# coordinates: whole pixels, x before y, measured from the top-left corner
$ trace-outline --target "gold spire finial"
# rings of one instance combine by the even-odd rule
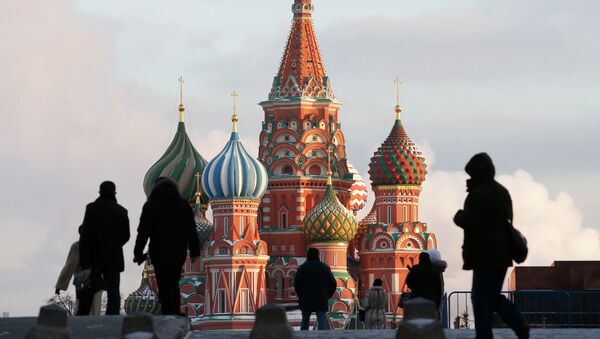
[[[184,114],[185,108],[183,104],[183,85],[184,81],[182,76],[181,75],[178,79],[179,83],[179,91],[180,103],[178,107],[179,113],[179,120],[180,122],[184,122]]]
[[[233,98],[233,114],[231,119],[233,124],[232,128],[232,132],[237,132],[237,125],[239,118],[237,114],[237,99],[238,95],[236,91],[235,90],[230,94]]]
[[[331,161],[331,149],[328,145],[327,148],[327,185],[332,185],[332,180]]]
[[[143,279],[148,279],[149,274],[148,270],[149,271],[148,267],[148,263],[147,260],[144,264],[143,273]]]
[[[401,105],[400,107],[399,92],[400,85],[403,83],[399,80],[398,76],[394,81],[394,82],[396,85],[396,95],[397,103],[395,107],[396,116],[396,120],[400,120],[400,114],[402,110]]]
[[[196,183],[195,202],[196,204],[200,204],[200,199],[201,195],[200,190],[200,178],[201,176],[199,172],[198,172],[194,175],[195,177]]]

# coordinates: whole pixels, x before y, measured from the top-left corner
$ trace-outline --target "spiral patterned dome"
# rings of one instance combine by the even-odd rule
[[[195,214],[195,218],[196,230],[199,240],[200,248],[201,249],[205,242],[209,240],[212,235],[214,231],[214,226],[205,216],[199,200],[197,198],[196,205],[194,210]]]
[[[138,313],[139,312],[155,314],[160,314],[161,306],[158,297],[151,288],[148,276],[148,271],[147,264],[145,264],[144,268],[142,281],[140,287],[126,298],[124,302],[124,311],[128,314]]]
[[[350,188],[351,194],[349,201],[349,207],[355,212],[360,210],[366,205],[367,201],[367,188],[362,177],[360,175],[358,171],[351,163],[347,162],[348,171],[352,176],[353,183]]]
[[[204,191],[209,199],[238,198],[243,198],[260,199],[266,191],[268,179],[267,172],[264,166],[247,152],[239,138],[237,131],[233,131],[229,140],[222,151],[213,159],[209,163],[206,167],[202,179],[202,184]]]
[[[196,188],[195,185],[195,174],[202,174],[208,162],[196,151],[186,132],[184,122],[180,120],[174,139],[160,159],[152,166],[146,174],[143,184],[146,196],[149,196],[152,189],[157,178],[162,177],[168,177],[176,182],[181,196],[188,201],[193,201]]]
[[[369,165],[369,174],[373,186],[382,185],[420,185],[425,179],[427,173],[425,159],[414,143],[410,138],[402,125],[401,120],[397,118],[391,132],[387,138],[374,154]]]
[[[352,212],[345,208],[337,198],[329,177],[325,193],[322,199],[305,217],[303,221],[304,226],[303,229],[305,237],[309,242],[326,241],[343,241],[347,242],[353,239],[357,232],[357,223],[355,217]]]

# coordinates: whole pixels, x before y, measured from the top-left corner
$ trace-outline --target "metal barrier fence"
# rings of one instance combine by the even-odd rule
[[[527,322],[534,327],[588,328],[600,328],[600,291],[537,290],[523,290],[519,291],[506,291],[500,292],[516,305]],[[472,318],[471,291],[456,291],[449,294],[445,300],[442,310],[445,316],[442,320],[445,328],[472,328],[476,319]],[[506,326],[499,317],[495,315],[494,327],[502,327]]]

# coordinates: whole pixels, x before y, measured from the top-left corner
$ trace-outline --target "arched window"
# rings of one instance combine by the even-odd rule
[[[293,168],[291,166],[287,165],[285,165],[282,169],[282,174],[285,175],[293,175]]]
[[[268,271],[265,271],[265,288],[268,289],[270,288],[270,277]]]
[[[288,210],[285,204],[284,204],[279,208],[278,212],[278,216],[279,220],[278,224],[280,229],[287,229],[289,224],[288,219]],[[285,201],[285,196],[284,199],[281,199]]]
[[[226,313],[226,307],[227,303],[226,296],[226,290],[224,289],[219,289],[218,292],[218,301],[219,309],[217,313]]]
[[[275,275],[275,297],[279,299],[283,299],[284,283],[283,274],[281,271],[277,271],[274,275]]]
[[[312,165],[309,169],[309,175],[317,176],[321,175],[321,170],[319,166],[317,165]]]
[[[403,206],[403,221],[406,222],[408,218],[408,211],[407,206]]]
[[[288,225],[288,216],[287,212],[281,212],[280,215],[280,228],[283,229],[287,229]]]
[[[244,216],[240,217],[239,222],[240,223],[239,228],[240,237],[243,237],[244,233],[244,217],[242,217]]]
[[[295,287],[295,283],[296,271],[291,271],[289,275],[290,275],[290,287]]]
[[[229,221],[228,217],[226,217],[224,218],[223,229],[223,236],[226,237],[228,236],[228,227]]]
[[[387,206],[387,223],[390,224],[391,224],[392,216],[392,210],[391,206]]]

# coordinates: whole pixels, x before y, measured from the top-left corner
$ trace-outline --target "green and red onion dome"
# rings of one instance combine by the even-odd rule
[[[200,248],[210,239],[214,231],[214,226],[205,216],[202,210],[199,202],[197,202],[195,208],[195,218],[194,216],[196,227],[196,231],[198,236]]]
[[[194,147],[187,134],[184,122],[180,120],[174,139],[161,157],[149,170],[146,174],[143,184],[146,196],[149,196],[152,189],[157,178],[162,177],[167,177],[175,181],[182,197],[188,201],[192,202],[197,189],[195,175],[198,174],[202,175],[204,169],[207,165],[207,161],[198,152]],[[207,199],[203,193],[201,199],[206,205]]]
[[[356,219],[352,212],[342,205],[335,193],[329,177],[325,193],[321,201],[304,217],[303,224],[304,224],[303,231],[306,238],[309,242],[328,241],[340,241],[349,242],[355,237],[358,229]]]
[[[124,310],[127,314],[140,313],[138,312],[154,314],[160,314],[161,306],[158,297],[151,287],[148,277],[148,272],[147,264],[145,264],[142,281],[140,287],[126,298],[124,302]]]
[[[427,173],[425,159],[414,143],[407,134],[399,118],[397,118],[391,132],[387,138],[374,154],[369,165],[369,174],[373,186],[384,185],[421,185],[424,180]]]

